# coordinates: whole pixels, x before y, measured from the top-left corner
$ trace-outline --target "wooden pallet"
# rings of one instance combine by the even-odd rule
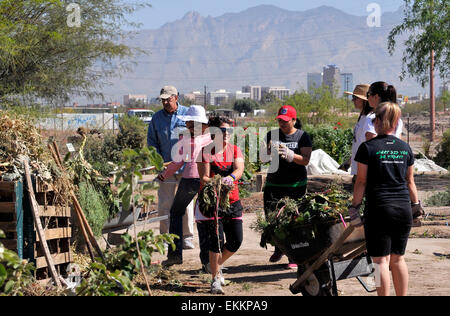
[[[50,276],[46,260],[35,227],[29,201],[28,194],[24,194],[23,185],[19,180],[18,182],[0,182],[0,227],[6,234],[6,239],[0,240],[8,249],[18,252],[19,256],[35,264],[36,268],[35,275],[37,279],[45,282]],[[33,179],[33,186],[35,190],[36,199],[39,205],[39,214],[47,242],[57,270],[63,277],[67,275],[67,267],[72,261],[72,255],[70,249],[70,242],[72,235],[72,225],[71,220],[72,214],[71,207],[65,207],[56,205],[52,205],[54,193],[52,190],[52,186],[37,179]]]
[[[18,181],[10,182],[6,182],[0,181],[0,229],[5,233],[6,237],[5,239],[0,239],[0,241],[6,248],[18,253],[19,257],[23,258],[23,216],[24,212],[23,207],[23,187],[22,182]]]

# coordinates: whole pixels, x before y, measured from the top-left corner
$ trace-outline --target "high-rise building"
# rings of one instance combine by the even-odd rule
[[[234,100],[251,99],[251,95],[250,92],[248,92],[236,91],[233,95],[233,97],[236,99]]]
[[[250,93],[250,99],[257,101],[261,101],[262,95],[262,90],[261,86],[249,86],[251,85],[242,87],[242,92],[246,93]]]
[[[314,89],[316,89],[322,86],[323,80],[323,73],[308,73],[307,76],[307,91],[309,94],[313,94],[314,93]]]
[[[227,90],[219,89],[221,90],[217,90],[214,92],[209,92],[208,95],[209,105],[216,106],[223,105],[227,103],[229,98],[229,92],[225,91]]]
[[[332,64],[329,65],[323,68],[323,84],[328,87],[332,95],[335,96],[339,93],[340,89],[341,81],[340,70],[336,65]]]
[[[339,94],[339,96],[343,96],[344,95],[344,91],[353,91],[354,86],[353,81],[353,74],[351,73],[342,73],[341,76],[341,86]],[[346,95],[347,98],[350,98],[350,95]]]
[[[262,90],[262,96],[263,98],[265,94],[269,94],[269,93],[273,95],[277,98],[281,100],[282,100],[286,97],[289,97],[290,92],[289,89],[288,89],[284,87],[263,87]]]

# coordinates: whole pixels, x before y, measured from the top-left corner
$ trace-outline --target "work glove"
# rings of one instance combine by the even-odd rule
[[[234,182],[234,181],[233,177],[229,176],[222,178],[222,184],[230,186],[233,186]]]
[[[424,215],[425,215],[425,213],[421,203],[421,201],[420,201],[416,203],[411,203],[411,204],[413,219],[416,219]]]
[[[294,161],[294,157],[295,153],[290,149],[283,144],[282,143],[279,147],[278,152],[281,158],[286,160],[286,161],[290,163]]]
[[[363,225],[362,219],[360,214],[360,210],[361,204],[357,206],[353,206],[353,204],[348,210],[350,217],[351,221],[351,225],[355,227],[359,227],[359,226]]]

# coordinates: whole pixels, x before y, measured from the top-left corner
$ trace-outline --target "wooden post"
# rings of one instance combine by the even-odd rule
[[[432,143],[435,139],[435,119],[436,115],[435,110],[435,92],[434,85],[435,87],[434,78],[434,50],[431,50],[430,74],[430,140]]]
[[[23,161],[25,173],[31,206],[32,213],[41,245],[43,248],[48,267],[51,275],[57,287],[60,288],[61,286],[60,278],[56,270],[46,239],[45,235],[39,215],[39,208],[35,199],[34,190],[32,185],[30,172],[29,167],[27,161]]]

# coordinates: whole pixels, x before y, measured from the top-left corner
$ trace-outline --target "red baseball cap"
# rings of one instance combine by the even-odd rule
[[[287,105],[285,105],[281,107],[278,113],[277,119],[281,119],[285,121],[289,121],[293,119],[297,119],[297,116],[296,111],[294,107]]]

